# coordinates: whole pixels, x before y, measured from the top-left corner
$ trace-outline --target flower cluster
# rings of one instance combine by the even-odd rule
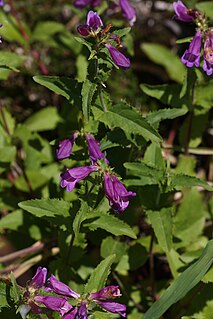
[[[207,28],[205,16],[198,10],[189,9],[179,0],[173,4],[176,19],[185,22],[194,22],[197,24],[197,28],[196,33],[190,44],[188,49],[184,53],[181,60],[186,66],[190,68],[194,66],[199,67],[200,65],[201,50],[203,38],[204,40],[204,53],[203,57],[204,57],[203,69],[209,77],[213,72],[213,28]]]
[[[121,296],[121,294],[118,286],[108,286],[96,292],[82,295],[70,289],[70,287],[60,281],[53,275],[51,275],[46,284],[47,269],[39,267],[35,275],[27,286],[24,294],[23,301],[24,302],[20,307],[20,313],[23,319],[25,318],[29,311],[35,314],[40,314],[46,310],[40,305],[44,305],[47,309],[58,312],[62,317],[62,319],[73,319],[78,318],[87,319],[88,317],[87,313],[93,308],[95,304],[112,313],[116,313],[126,318],[126,306],[122,304],[112,301],[116,298]],[[75,307],[69,301],[70,297],[75,299]],[[42,296],[42,287],[46,294],[47,295]],[[48,295],[48,293],[52,293],[57,295]]]
[[[82,166],[66,170],[65,172],[61,174],[61,182],[60,184],[62,188],[66,188],[67,191],[71,192],[74,188],[77,183],[84,179],[90,174],[95,171],[98,171],[103,174],[105,196],[106,195],[110,205],[115,212],[121,213],[128,207],[129,203],[129,198],[134,196],[137,194],[127,190],[125,187],[116,176],[116,175],[112,173],[109,166],[109,162],[100,148],[99,143],[90,133],[87,133],[86,136],[91,165],[89,166]],[[64,140],[60,142],[56,152],[57,159],[61,160],[66,158],[71,155],[74,142],[78,135],[75,131],[69,138]],[[104,165],[101,164],[101,160],[103,160]]]
[[[86,24],[82,24],[78,26],[77,30],[80,34],[81,36],[88,37],[92,37],[96,39],[97,44],[96,48],[100,49],[101,46],[107,48],[114,63],[118,66],[124,69],[128,69],[130,66],[130,60],[123,55],[123,54],[117,49],[121,47],[120,39],[117,35],[113,34],[110,34],[109,31],[112,26],[111,24],[107,26],[105,29],[102,21],[100,17],[96,12],[90,11],[89,11],[87,16],[87,20]],[[115,42],[116,42],[116,47],[115,47],[110,43]]]
[[[136,20],[136,11],[134,7],[130,4],[129,0],[120,0],[118,1],[113,3],[113,4],[110,9],[112,10],[110,11],[116,11],[118,7],[119,8],[121,9],[122,14],[132,27]],[[75,6],[80,9],[85,7],[89,5],[94,8],[98,6],[101,2],[101,0],[75,0],[74,3]]]

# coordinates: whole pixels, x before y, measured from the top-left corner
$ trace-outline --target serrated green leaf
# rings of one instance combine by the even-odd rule
[[[83,84],[81,93],[82,95],[82,109],[85,120],[87,122],[89,121],[90,113],[90,111],[92,99],[96,90],[97,86],[97,84],[92,82],[87,79],[86,79],[84,83]]]
[[[12,285],[11,292],[11,296],[16,304],[20,299],[21,293],[13,273],[11,271],[10,277]]]
[[[79,105],[81,101],[81,93],[80,95],[81,89],[81,84],[79,83],[75,80],[71,78],[66,77],[52,76],[46,76],[38,75],[40,76],[35,76],[33,77],[34,81],[46,87],[57,94],[64,96],[69,102],[74,101],[76,105]]]
[[[7,295],[6,290],[7,285],[4,283],[0,281],[0,308],[7,307],[9,306],[7,299]]]
[[[175,174],[172,178],[172,185],[177,189],[181,189],[185,187],[186,188],[196,186],[201,186],[205,189],[209,191],[213,191],[213,187],[208,184],[208,183],[203,180],[199,179],[199,178],[187,175],[181,174]]]
[[[131,28],[129,27],[127,27],[122,29],[116,30],[115,31],[114,29],[113,34],[119,35],[117,36],[122,37],[128,34],[131,30]]]
[[[144,315],[142,319],[158,319],[164,314],[166,310],[170,308],[170,306],[174,304],[184,297],[192,288],[196,286],[199,281],[200,281],[211,266],[213,262],[212,255],[213,257],[213,240],[209,241],[202,254],[200,258],[194,264],[187,268],[184,272],[180,274],[163,294],[160,299],[155,302]]]
[[[129,170],[129,174],[132,175],[139,177],[142,179],[147,177],[149,178],[148,181],[153,184],[153,183],[157,184],[162,181],[163,175],[164,175],[164,171],[155,167],[148,165],[147,164],[143,162],[139,163],[132,162],[126,162],[128,163],[124,163],[124,167],[128,169]]]
[[[87,227],[92,230],[99,228],[103,229],[116,236],[125,235],[131,238],[136,239],[136,236],[134,232],[129,225],[124,222],[121,220],[111,215],[102,213],[101,213],[98,217],[96,212],[96,216],[89,213],[87,219],[91,219],[95,217],[97,218],[94,220],[92,220],[88,223],[84,223],[84,226]]]
[[[81,204],[81,206],[75,217],[73,221],[73,230],[76,237],[79,235],[80,228],[81,224],[85,219],[87,217],[85,217],[88,212],[89,208],[87,204],[87,203],[82,201]]]
[[[111,265],[112,265],[115,259],[115,255],[111,255],[107,257],[107,258],[100,262],[100,263],[95,269],[91,275],[85,287],[85,293],[89,293],[94,291],[94,292],[99,290],[104,287],[106,281],[110,272]]]
[[[148,114],[146,118],[150,124],[154,126],[154,125],[158,124],[162,121],[168,119],[173,119],[178,117],[181,116],[185,115],[188,111],[189,110],[185,107],[181,108],[165,109],[164,109],[156,111],[153,112]]]
[[[27,126],[30,131],[40,131],[51,130],[55,129],[57,125],[61,120],[60,116],[59,116],[56,108],[54,107],[49,106],[35,113],[26,120],[24,124]],[[47,120],[48,118],[48,122]]]
[[[59,215],[66,217],[67,217],[71,214],[69,214],[70,205],[69,203],[61,199],[62,200],[54,199],[37,199],[33,200],[29,200],[21,202],[17,205],[21,208],[38,217],[53,217]]]
[[[77,37],[75,37],[75,40],[80,43],[84,45],[88,48],[91,53],[92,50],[92,44],[83,38]]]
[[[180,58],[176,55],[169,49],[159,44],[151,43],[142,43],[141,48],[146,54],[153,62],[162,66],[165,68],[171,79],[179,83],[182,83],[184,79],[185,71],[185,67],[180,60]]]
[[[111,236],[107,237],[108,238],[103,239],[101,246],[101,256],[104,258],[108,257],[108,256],[113,254],[117,257],[115,257],[115,262],[117,263],[125,253],[128,248],[128,244],[124,243],[112,238]]]
[[[163,251],[168,252],[172,247],[172,211],[171,207],[167,208],[164,208],[159,211],[147,211],[147,214],[149,218],[155,234],[157,238],[159,244]]]
[[[186,101],[182,98],[180,98],[180,94],[182,86],[178,84],[169,84],[157,85],[141,84],[140,87],[143,92],[149,96],[150,96],[159,100],[166,105],[170,105],[176,108],[185,107],[183,108],[187,107],[187,105]]]
[[[93,108],[96,120],[98,120],[109,126],[111,128],[118,127],[128,134],[137,134],[143,136],[147,140],[156,141],[154,142],[159,142],[161,139],[157,131],[149,124],[145,118],[144,118],[133,109],[132,109],[127,105],[123,103],[111,106],[108,111],[104,112],[97,108]]]

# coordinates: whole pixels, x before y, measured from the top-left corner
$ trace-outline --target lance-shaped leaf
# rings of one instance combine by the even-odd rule
[[[87,122],[89,121],[90,111],[92,99],[96,90],[97,86],[98,85],[92,82],[87,79],[86,79],[84,83],[83,84],[81,93],[82,95],[82,109],[84,117]]]
[[[46,87],[57,94],[63,96],[70,102],[74,101],[75,105],[80,105],[81,99],[81,87],[82,85],[75,80],[71,78],[67,77],[51,76],[47,76],[39,75],[33,77],[34,81]]]
[[[147,120],[134,110],[124,103],[119,104],[111,106],[108,111],[104,112],[97,108],[93,108],[94,114],[96,119],[105,124],[111,128],[119,127],[128,134],[137,134],[143,136],[147,140],[155,141],[156,142],[160,142],[161,139],[157,131],[149,124]]]
[[[104,287],[106,281],[110,272],[111,265],[112,265],[114,261],[116,256],[114,255],[110,255],[99,264],[92,273],[85,287],[85,293],[89,293],[93,291],[97,291]]]
[[[163,294],[160,299],[155,302],[144,315],[142,319],[159,319],[172,305],[176,303],[186,295],[192,288],[196,286],[210,268],[213,262],[212,255],[213,257],[213,240],[208,242],[208,243],[199,259],[195,263],[189,267],[176,279],[174,281],[169,287]]]

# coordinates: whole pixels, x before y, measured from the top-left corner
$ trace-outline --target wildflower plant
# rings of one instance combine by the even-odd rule
[[[142,319],[200,318],[211,319],[212,302],[209,297],[212,286],[212,255],[213,243],[211,239],[212,214],[211,145],[212,69],[212,32],[210,3],[195,1],[192,9],[179,0],[172,3],[125,0],[103,1],[99,0],[49,1],[39,4],[34,0],[26,6],[24,1],[0,0],[0,32],[1,36],[0,71],[0,248],[0,318],[45,319],[102,319],[119,318]],[[188,35],[194,27],[196,33],[190,38],[177,39],[177,34]],[[181,57],[176,53],[188,41]]]

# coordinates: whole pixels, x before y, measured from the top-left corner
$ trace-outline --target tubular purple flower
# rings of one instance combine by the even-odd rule
[[[57,293],[55,294],[63,295],[69,297],[77,298],[81,296],[76,292],[70,289],[70,287],[65,284],[57,279],[54,275],[51,275],[45,288],[45,291],[51,291]]]
[[[91,293],[89,296],[89,298],[97,300],[108,299],[113,299],[121,296],[120,290],[118,286],[108,286],[94,293]]]
[[[136,193],[127,190],[125,187],[118,179],[115,175],[111,175],[107,173],[104,176],[104,188],[105,194],[109,201],[110,206],[111,206],[114,211],[120,213],[122,212],[128,207],[129,203],[129,197],[137,196],[136,195]]]
[[[46,280],[47,273],[47,269],[46,268],[38,267],[35,275],[34,276],[31,280],[29,286],[34,286],[36,288],[41,288],[44,284]]]
[[[190,22],[194,21],[196,16],[195,15],[196,11],[194,10],[189,9],[181,2],[183,1],[178,0],[178,1],[173,3],[173,7],[176,15],[175,16],[176,19],[182,21],[186,22]]]
[[[87,17],[87,25],[94,31],[96,31],[98,28],[103,27],[103,23],[100,17],[96,12],[90,11],[89,10]]]
[[[67,301],[67,298],[65,297],[47,296],[36,296],[34,301],[44,304],[48,309],[59,312],[62,316],[68,312],[73,308]]]
[[[100,143],[96,140],[94,138],[91,134],[88,133],[86,136],[87,141],[88,145],[88,149],[89,151],[91,164],[95,164],[96,162],[102,158],[105,160],[105,161],[107,165],[109,163],[104,154],[103,152],[102,154],[99,144]]]
[[[102,26],[103,28],[103,23],[100,17],[96,12],[90,11],[89,11],[87,16],[87,20],[86,24],[82,24],[77,27],[77,31],[83,36],[93,35],[97,33],[101,28]]]
[[[57,149],[56,150],[56,156],[58,160],[62,160],[69,157],[71,154],[74,142],[78,135],[79,134],[75,132],[69,137],[71,138],[65,139],[59,142],[59,145]]]
[[[0,0],[0,6],[4,6],[4,1],[2,0]]]
[[[122,317],[126,317],[126,306],[122,304],[110,301],[104,301],[96,300],[97,303],[103,308],[112,313],[117,313],[121,315]]]
[[[105,44],[105,45],[109,51],[110,54],[112,59],[116,65],[122,68],[127,69],[129,68],[131,64],[130,65],[130,60],[123,55],[123,54],[110,44]]]
[[[202,40],[202,33],[199,31],[198,30],[194,37],[189,46],[189,49],[185,51],[185,52],[182,57],[181,60],[187,67],[193,67],[194,65],[197,67],[199,67],[200,63],[200,55]]]
[[[61,174],[61,182],[60,184],[62,188],[66,188],[67,191],[71,192],[74,188],[76,184],[77,183],[85,178],[91,173],[94,171],[97,171],[98,167],[96,166],[80,166],[82,167],[72,168],[74,169],[69,169],[64,173]]]
[[[119,4],[121,8],[123,16],[129,21],[130,26],[133,26],[136,20],[136,12],[135,8],[133,8],[132,4],[131,6],[128,0],[119,0]]]
[[[213,74],[213,29],[209,29],[205,34],[204,51],[204,60],[203,69],[206,73],[209,76]]]

